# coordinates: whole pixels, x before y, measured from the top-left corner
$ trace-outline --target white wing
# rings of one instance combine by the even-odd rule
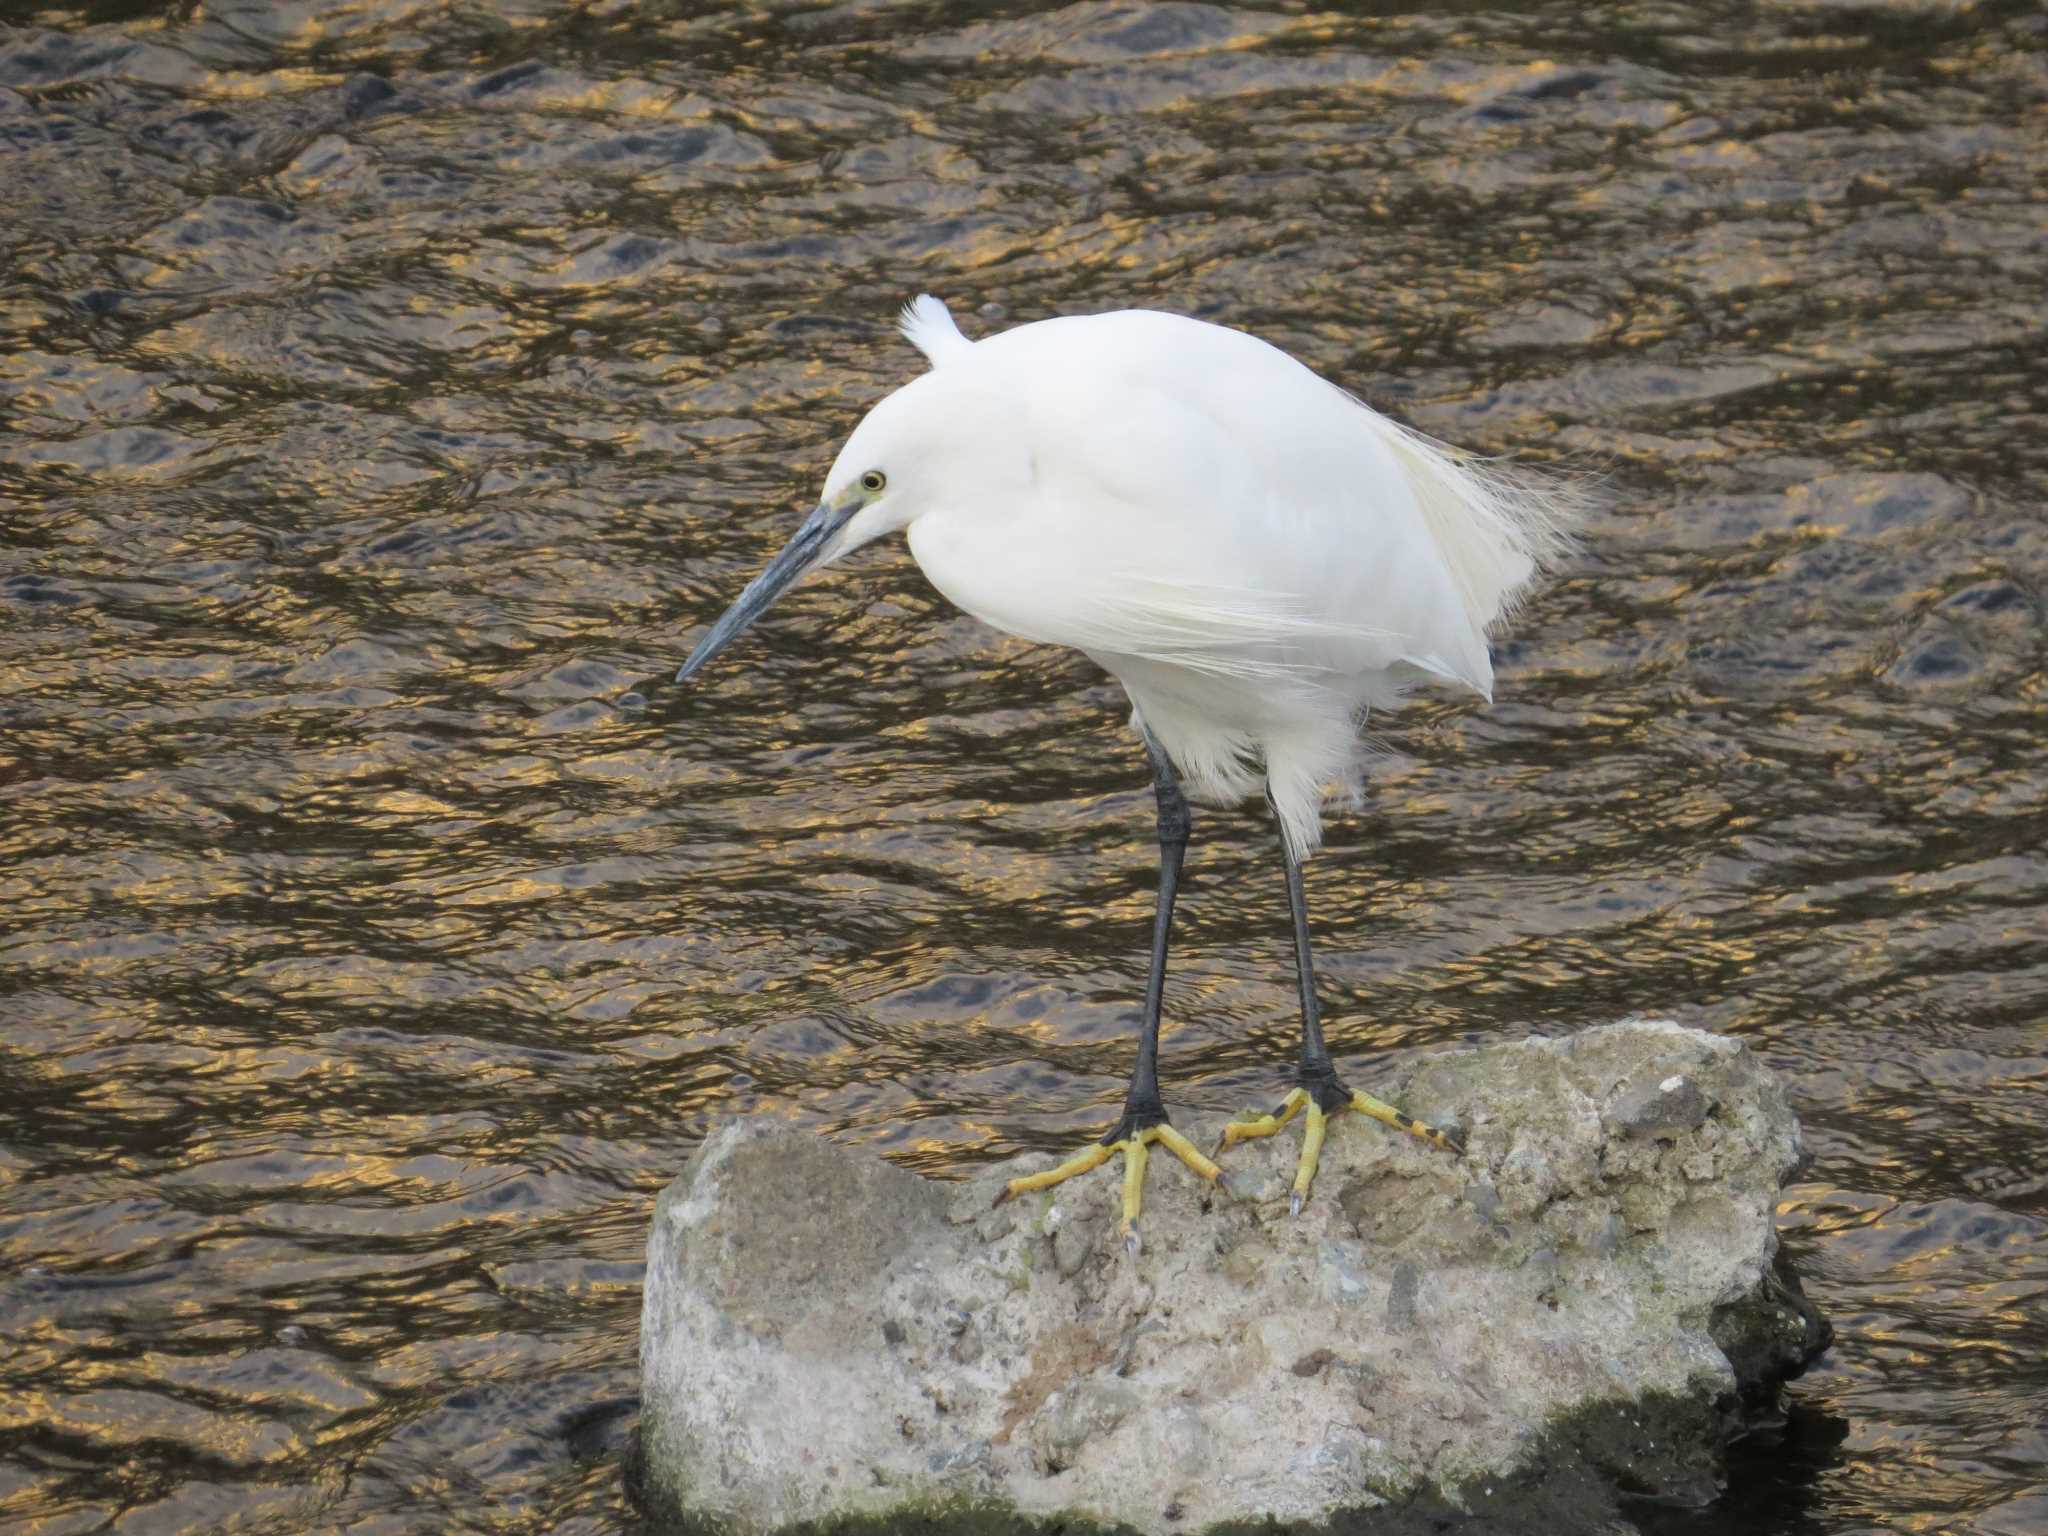
[[[1249,336],[1169,315],[1126,312],[1024,326],[975,345],[976,362],[1006,394],[1026,399],[1042,480],[1033,541],[1067,566],[1021,596],[1009,581],[1009,617],[984,616],[1026,636],[1252,674],[1279,668],[1352,675],[1412,668],[1491,692],[1486,634],[1564,537],[1548,497],[1381,418],[1280,351]]]
[[[1402,429],[1256,338],[1179,317],[1135,311],[1030,324],[968,345],[933,342],[950,412],[937,451],[945,472],[907,534],[917,560],[937,587],[962,608],[1009,633],[1086,650],[1120,679],[1199,797],[1227,803],[1265,784],[1298,855],[1317,845],[1321,786],[1356,783],[1356,716],[1430,675],[1491,695],[1487,632],[1565,541],[1570,502]]]
[[[1288,593],[1181,580],[1125,566],[1097,566],[1060,582],[1054,601],[1010,602],[1002,591],[975,594],[973,611],[984,620],[1024,638],[1071,646],[1097,656],[1133,658],[1206,676],[1251,681],[1315,680],[1339,672],[1329,656],[1369,650],[1399,660],[1397,637],[1364,624],[1330,620],[1302,611],[1299,599]]]

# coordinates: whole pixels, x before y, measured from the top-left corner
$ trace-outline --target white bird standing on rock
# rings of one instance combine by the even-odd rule
[[[1319,846],[1325,789],[1360,786],[1359,730],[1369,710],[1394,706],[1411,684],[1443,679],[1491,698],[1488,631],[1568,546],[1573,494],[1443,447],[1381,416],[1273,346],[1238,331],[1166,313],[1135,310],[1046,320],[971,342],[929,294],[905,307],[900,326],[932,368],[877,404],[855,430],[829,472],[822,500],[783,549],[712,627],[677,674],[687,680],[803,574],[898,529],[930,582],[963,610],[1014,636],[1080,649],[1123,684],[1154,775],[1161,860],[1157,914],[1137,1059],[1121,1119],[1097,1142],[1051,1171],[1011,1181],[1005,1196],[1051,1186],[1122,1154],[1124,1235],[1134,1245],[1149,1144],[1160,1141],[1203,1179],[1229,1187],[1223,1171],[1168,1124],[1155,1067],[1172,908],[1191,823],[1186,800],[1230,806],[1262,787],[1279,824],[1296,944],[1303,1036],[1295,1084],[1275,1113],[1227,1126],[1222,1145],[1275,1132],[1304,1109],[1308,1122],[1292,1197],[1297,1212],[1310,1189],[1328,1114],[1354,1108],[1456,1153],[1451,1136],[1341,1083],[1324,1040],[1316,998],[1300,863]]]

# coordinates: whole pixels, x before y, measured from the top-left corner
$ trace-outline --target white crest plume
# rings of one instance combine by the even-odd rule
[[[899,317],[899,331],[936,367],[963,354],[975,344],[961,333],[944,302],[931,294],[922,294],[905,305]]]

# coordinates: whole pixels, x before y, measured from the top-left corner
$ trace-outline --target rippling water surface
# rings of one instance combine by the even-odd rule
[[[1603,470],[1608,500],[1582,556],[1501,646],[1498,704],[1426,698],[1387,722],[1371,796],[1309,872],[1336,1049],[1349,1060],[1666,1011],[1746,1039],[1790,1082],[1816,1155],[1783,1208],[1788,1239],[1842,1335],[1709,1512],[1659,1514],[1658,1530],[2048,1531],[2048,1075],[2042,488],[2048,464],[2048,27],[2029,3],[1355,7],[517,3],[108,3],[6,7],[0,84],[0,1526],[42,1532],[617,1531],[631,1522],[615,1456],[635,1405],[639,1255],[654,1195],[716,1120],[776,1113],[938,1174],[1094,1131],[1122,1092],[1154,881],[1149,792],[1114,686],[1082,659],[994,637],[932,594],[897,545],[816,580],[691,692],[668,681],[689,640],[790,530],[859,410],[919,366],[889,322],[910,293],[943,293],[971,332],[1057,313],[1154,304],[1258,331],[1422,427],[1472,447]],[[1284,903],[1267,824],[1249,811],[1199,816],[1164,1047],[1172,1102],[1222,1109],[1273,1094],[1294,1026]]]

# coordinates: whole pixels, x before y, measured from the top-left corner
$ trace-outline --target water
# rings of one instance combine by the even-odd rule
[[[653,1196],[716,1121],[776,1113],[938,1174],[1093,1134],[1121,1094],[1151,906],[1150,795],[1114,689],[1083,660],[991,637],[928,591],[898,547],[815,581],[690,692],[667,681],[692,637],[790,530],[860,408],[918,366],[889,328],[896,304],[930,287],[969,327],[1146,302],[1253,328],[1423,427],[1473,447],[1603,469],[1610,499],[1583,557],[1502,645],[1498,704],[1425,699],[1388,722],[1370,801],[1309,872],[1335,1046],[1365,1082],[1373,1055],[1663,1012],[1743,1037],[1790,1082],[1815,1156],[1783,1205],[1784,1232],[1841,1339],[1740,1457],[1714,1510],[1644,1514],[1656,1531],[2048,1531],[2048,1166],[2043,708],[2048,231],[2039,183],[2048,29],[2026,3],[1275,10],[1156,6],[442,4],[109,3],[13,7],[0,74],[0,1527],[55,1532],[613,1532],[631,1525],[616,1453],[633,1420],[639,1255]],[[1164,1049],[1169,1101],[1214,1110],[1273,1096],[1294,1028],[1285,913],[1268,827],[1251,812],[1198,818]]]

